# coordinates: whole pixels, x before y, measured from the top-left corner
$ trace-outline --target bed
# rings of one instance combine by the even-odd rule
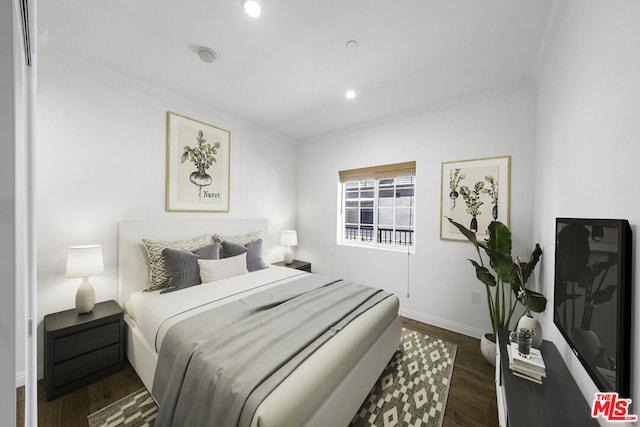
[[[225,236],[243,235],[256,232],[262,237],[262,256],[267,260],[269,231],[267,219],[216,219],[206,220],[125,221],[119,224],[119,304],[124,307],[127,330],[127,357],[147,389],[152,391],[162,343],[174,326],[195,313],[201,313],[203,304],[194,304],[200,308],[187,311],[193,300],[200,301],[207,299],[207,306],[227,306],[234,302],[267,289],[291,288],[304,281],[314,281],[316,275],[289,268],[272,266],[243,275],[230,277],[214,282],[216,286],[198,286],[162,295],[158,291],[142,292],[149,282],[149,261],[142,239],[173,241],[206,234],[217,234]],[[400,343],[400,326],[397,297],[392,296],[384,299],[359,315],[311,354],[261,401],[252,416],[250,425],[264,427],[288,425],[323,426],[348,425]]]

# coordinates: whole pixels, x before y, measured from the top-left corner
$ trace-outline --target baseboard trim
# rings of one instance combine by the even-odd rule
[[[486,331],[475,328],[433,316],[427,315],[423,313],[401,307],[398,313],[402,316],[448,330],[475,338],[480,339]]]
[[[25,385],[26,377],[26,373],[27,372],[23,371],[21,372],[17,372],[16,375],[16,388],[24,387]],[[44,378],[44,367],[39,365],[37,375],[37,379],[39,380]]]

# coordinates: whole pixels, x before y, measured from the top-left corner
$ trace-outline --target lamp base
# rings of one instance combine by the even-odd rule
[[[287,246],[285,249],[284,256],[284,260],[285,264],[291,264],[293,261],[293,254],[290,246]]]
[[[77,290],[75,302],[76,304],[76,309],[79,314],[86,314],[91,312],[94,307],[95,303],[95,294],[94,290],[92,286],[89,282],[87,277],[85,277]]]

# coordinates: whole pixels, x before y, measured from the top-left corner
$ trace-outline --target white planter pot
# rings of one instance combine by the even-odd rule
[[[531,329],[535,331],[533,336],[532,343],[533,348],[540,348],[543,340],[543,333],[542,328],[539,322],[535,317],[529,316],[525,314],[520,318],[516,327],[516,331],[522,328],[526,328]]]
[[[486,333],[481,337],[480,344],[481,352],[488,363],[495,367],[496,365],[496,345],[495,338],[492,333]],[[490,337],[494,340],[492,341],[488,338]]]

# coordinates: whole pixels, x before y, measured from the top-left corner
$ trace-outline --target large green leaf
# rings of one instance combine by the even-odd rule
[[[529,300],[529,305],[532,311],[539,313],[544,311],[546,308],[547,299],[542,294],[525,288],[525,291]]]
[[[496,286],[496,279],[486,267],[484,267],[473,260],[469,260],[474,266],[476,270],[476,275],[479,280],[486,285],[491,287]]]
[[[489,257],[491,266],[498,276],[503,281],[507,283],[518,283],[516,265],[511,258],[498,251],[493,250],[489,247],[483,248]]]
[[[489,236],[486,242],[478,242],[476,235],[463,225],[456,222],[450,218],[446,217],[448,221],[458,229],[474,246],[480,258],[479,262],[469,259],[476,271],[476,277],[487,287],[489,310],[493,326],[508,322],[517,302],[516,298],[501,301],[502,295],[502,285],[506,283],[511,284],[510,289],[516,296],[521,284],[525,284],[535,268],[541,257],[542,251],[537,243],[528,262],[521,262],[522,274],[522,281],[518,274],[518,264],[511,258],[512,246],[512,233],[506,225],[498,221],[492,221],[488,226]],[[545,310],[547,301],[543,294],[525,289],[528,299],[530,309],[535,312],[541,312]],[[483,265],[483,261],[479,247],[489,256],[491,270]],[[489,291],[492,286],[497,290],[494,298]],[[505,312],[504,307],[508,313],[508,318]]]
[[[511,257],[512,243],[511,232],[507,226],[501,222],[497,221],[493,221],[488,225],[489,236],[487,243],[488,247],[493,251],[501,254],[510,259]]]
[[[521,266],[523,278],[523,285],[527,283],[528,280],[540,259],[542,252],[540,245],[536,243],[534,250],[531,254],[530,258],[528,262],[521,262]]]
[[[473,243],[476,248],[478,247],[478,243],[477,238],[475,234],[463,225],[456,222],[450,218],[448,217],[444,217],[453,225],[472,243]]]

